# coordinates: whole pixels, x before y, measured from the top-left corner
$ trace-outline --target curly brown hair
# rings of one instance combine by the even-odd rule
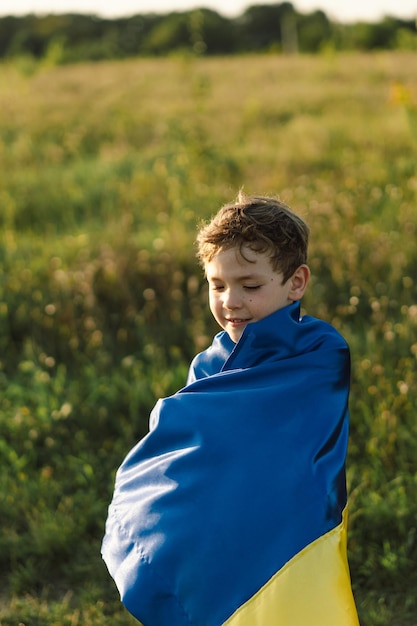
[[[224,205],[219,211],[209,222],[203,223],[197,235],[197,256],[203,267],[210,261],[219,250],[236,247],[245,259],[243,249],[247,247],[254,251],[269,254],[273,270],[283,273],[283,282],[287,281],[293,274],[299,266],[307,262],[307,256],[309,233],[309,229],[306,223],[286,205],[277,199],[260,196],[247,196],[240,192],[235,202]]]

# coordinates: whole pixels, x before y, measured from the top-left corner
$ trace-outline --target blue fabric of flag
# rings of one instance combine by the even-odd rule
[[[130,452],[117,472],[113,499],[110,505],[102,551],[105,562],[118,587],[124,605],[145,626],[220,626],[290,560],[307,546],[339,525],[346,505],[345,463],[348,439],[349,350],[345,341],[331,325],[309,316],[300,317],[300,305],[295,303],[247,327],[238,343],[234,344],[225,332],[219,333],[206,351],[196,356],[191,365],[187,385],[174,395],[158,401],[150,416],[150,431]]]

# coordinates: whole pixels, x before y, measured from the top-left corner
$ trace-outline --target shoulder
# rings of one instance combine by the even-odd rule
[[[333,325],[323,320],[307,315],[300,317],[300,327],[304,330],[306,334],[310,334],[316,345],[317,343],[317,348],[332,348],[349,349],[346,339],[343,336]]]

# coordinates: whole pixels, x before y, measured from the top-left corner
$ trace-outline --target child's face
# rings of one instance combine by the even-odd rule
[[[300,299],[305,287],[300,291],[299,281],[294,281],[294,277],[298,271],[289,280],[282,284],[282,274],[273,269],[268,254],[256,252],[245,246],[243,253],[248,260],[242,257],[237,248],[221,249],[205,267],[209,288],[209,300],[211,312],[218,323],[229,335],[235,343],[239,340],[247,324],[261,319],[295,301]],[[307,266],[300,266],[307,272]],[[306,275],[304,283],[308,280]]]

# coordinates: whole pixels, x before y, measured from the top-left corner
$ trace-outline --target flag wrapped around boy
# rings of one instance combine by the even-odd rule
[[[193,360],[187,385],[172,396],[158,401],[150,417],[150,432],[133,448],[118,471],[102,549],[108,569],[115,580],[125,607],[146,626],[358,626],[346,555],[347,498],[345,480],[345,464],[348,436],[349,351],[345,341],[331,325],[308,316],[300,318],[300,304],[296,302],[246,326],[237,344],[224,331],[215,336],[212,346]]]

